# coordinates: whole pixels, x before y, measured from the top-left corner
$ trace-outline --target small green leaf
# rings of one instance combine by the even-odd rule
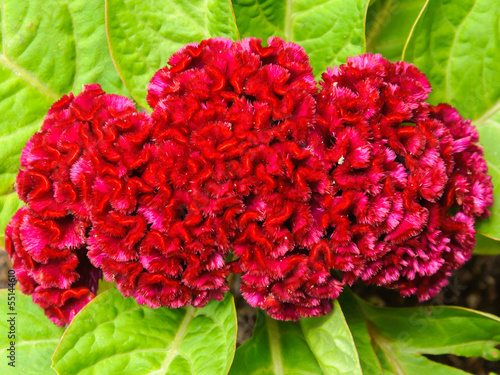
[[[349,374],[356,375],[363,375],[355,345],[350,331],[339,303],[335,299],[334,304],[333,311],[327,315],[322,317],[301,319],[300,324],[307,342],[325,375]]]
[[[50,367],[51,363],[50,358],[54,351],[65,329],[53,324],[45,315],[42,309],[33,303],[32,298],[23,294],[18,290],[14,290],[15,300],[15,311],[10,311],[8,303],[8,298],[12,298],[5,288],[0,291],[0,314],[1,318],[0,322],[0,326],[2,333],[0,337],[0,373],[5,374],[25,374],[29,375],[52,374],[56,374]],[[8,365],[9,361],[11,341],[15,341],[15,368]],[[10,326],[9,318],[15,318],[15,338],[9,338]],[[17,315],[8,315],[13,312]]]
[[[100,294],[111,289],[117,288],[116,287],[116,283],[107,281],[103,278],[98,280],[98,285],[97,294]]]
[[[366,10],[369,0],[323,0],[319,1],[305,0],[233,0],[236,21],[242,37],[256,37],[261,38],[265,41],[269,36],[276,36],[303,46],[309,55],[316,77],[320,77],[327,67],[340,64],[345,62],[346,57],[363,53],[365,49],[364,27]]]
[[[447,307],[443,306],[410,308],[379,308],[362,301],[360,305],[365,315],[378,335],[382,335],[386,339],[392,340],[391,345],[400,351],[418,354],[454,354],[460,356],[483,357],[489,360],[500,360],[500,352],[494,346],[500,344],[500,318],[484,313],[457,307]]]
[[[0,230],[2,234],[16,207],[21,205],[15,194],[11,196],[19,164],[20,153],[29,137],[40,127],[43,119],[51,104],[63,95],[72,91],[76,94],[81,91],[81,84],[100,83],[104,89],[118,94],[127,93],[114,67],[107,47],[104,23],[104,5],[102,0],[33,0],[27,1],[3,0],[0,9],[0,39],[1,43],[0,64],[0,154],[0,204],[2,211],[0,218]]]
[[[222,302],[213,301],[203,308],[197,309],[192,307],[175,309],[160,308],[154,309],[138,305],[134,299],[124,297],[114,288],[99,295],[78,314],[67,329],[53,357],[53,367],[59,374],[121,374],[125,375],[156,374],[168,374],[225,375],[229,369],[234,354],[236,339],[236,319],[234,301],[231,294],[227,294]]]
[[[380,53],[386,58],[393,61],[401,59],[404,46],[406,42],[412,27],[426,2],[426,0],[376,0],[371,3],[368,9],[366,24],[366,48],[368,52]]]
[[[477,239],[476,245],[474,249],[474,255],[500,255],[500,241],[489,238],[478,233],[476,233],[476,241]]]
[[[488,166],[488,174],[492,176],[492,180],[494,191],[494,204],[492,208],[490,217],[477,223],[476,228],[479,233],[496,240],[500,240],[500,155],[498,147],[498,141],[500,138],[500,109],[496,114],[478,127],[478,131],[480,136],[480,142],[484,149],[484,156]]]
[[[383,374],[413,375],[428,374],[457,375],[466,373],[456,369],[436,363],[422,356],[424,354],[452,354],[460,356],[482,357],[488,360],[496,361],[500,359],[500,351],[494,347],[500,344],[500,318],[484,313],[457,307],[447,307],[443,306],[410,308],[388,308],[376,307],[356,297],[351,292],[345,291],[341,298],[341,304],[348,318],[350,313],[357,311],[357,316],[351,329],[358,349],[364,374],[381,374],[380,370],[366,367],[363,361],[363,354],[368,353],[373,358],[372,352],[375,352],[383,369]],[[361,324],[364,318],[365,325]],[[364,316],[361,320],[360,313]],[[347,318],[349,324],[351,319]]]
[[[404,59],[417,65],[428,77],[432,85],[433,91],[430,96],[431,103],[447,102],[456,107],[465,118],[470,118],[478,124],[482,124],[500,109],[500,13],[497,0],[462,0],[458,1],[440,0],[429,1],[424,13],[417,23],[405,51]]]
[[[159,0],[151,0],[146,2],[141,0],[106,0],[106,15],[109,46],[117,69],[127,87],[136,101],[144,108],[148,108],[146,100],[146,89],[148,84],[155,72],[166,64],[170,56],[187,43],[198,42],[204,39],[220,36],[235,40],[239,37],[230,0],[195,0],[191,1]]]
[[[236,354],[229,375],[254,375],[252,374],[267,375],[299,374],[306,375],[321,375],[323,373],[314,355],[308,345],[298,322],[287,322],[274,320],[259,310],[253,336],[240,347],[236,350]]]
[[[7,224],[10,219],[16,212],[20,208],[25,204],[21,201],[20,201],[16,193],[12,192],[7,194],[0,194],[0,248],[5,248],[5,228]]]

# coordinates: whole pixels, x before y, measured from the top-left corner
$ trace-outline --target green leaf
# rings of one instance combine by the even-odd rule
[[[424,5],[427,0],[375,0],[370,5],[367,12],[366,29],[366,48],[368,52],[380,53],[386,58],[393,61],[401,59],[404,46],[411,30],[412,26],[415,22]]]
[[[259,310],[253,336],[236,350],[236,354],[229,375],[251,375],[255,374],[264,375],[296,374],[309,375],[319,375],[323,373],[314,355],[308,345],[298,322],[287,322],[274,320]]]
[[[484,156],[488,166],[488,174],[492,175],[492,180],[494,191],[494,204],[492,208],[490,217],[477,223],[476,228],[479,233],[496,240],[500,240],[500,155],[498,147],[498,142],[500,138],[500,109],[494,116],[478,127],[478,131],[480,136],[480,142],[484,149]]]
[[[372,346],[370,336],[368,331],[367,322],[359,305],[353,293],[346,289],[339,298],[340,304],[344,313],[347,324],[353,337],[359,358],[363,374],[366,375],[378,375],[387,374],[382,372],[381,364]]]
[[[335,300],[332,312],[325,316],[317,318],[309,318],[301,319],[300,324],[307,342],[309,346],[316,358],[321,368],[326,375],[346,374],[359,375],[363,374],[354,342],[350,331],[341,308],[337,300]]]
[[[144,108],[149,108],[145,99],[147,85],[156,71],[165,65],[171,55],[187,43],[198,42],[204,39],[220,36],[235,40],[239,37],[230,0],[195,0],[191,1],[159,0],[151,0],[146,2],[141,0],[106,0],[106,16],[109,45],[116,66],[124,82],[136,101]]]
[[[500,351],[494,347],[500,344],[500,318],[484,313],[457,307],[447,307],[443,306],[410,308],[388,308],[376,307],[346,292],[347,298],[343,293],[341,303],[345,312],[360,311],[364,317],[366,330],[362,328],[360,316],[356,319],[357,329],[352,331],[357,346],[359,341],[366,351],[367,341],[372,346],[372,350],[376,353],[384,373],[416,375],[425,374],[440,374],[447,375],[464,374],[464,372],[453,368],[436,363],[422,356],[424,354],[430,354],[435,355],[448,353],[460,356],[479,357],[495,361],[500,359]],[[380,370],[371,372],[367,371],[363,366],[364,374],[380,374]],[[369,341],[362,337],[369,334]],[[364,357],[360,350],[360,358]]]
[[[82,84],[96,82],[101,84],[104,89],[116,93],[127,93],[114,67],[107,47],[104,23],[104,3],[100,0],[33,0],[27,1],[3,0],[0,9],[0,40],[2,49],[0,55],[0,146],[0,204],[2,211],[0,218],[0,231],[2,235],[15,207],[21,204],[12,193],[16,174],[19,167],[19,158],[21,150],[30,136],[40,127],[43,119],[51,104],[64,94],[72,91],[76,93],[80,92]]]
[[[8,290],[3,288],[0,292],[0,315],[2,318],[0,321],[0,326],[2,333],[0,337],[0,373],[5,374],[25,374],[29,375],[50,374],[56,374],[50,367],[51,363],[50,358],[56,347],[65,329],[56,326],[46,317],[42,309],[33,303],[32,298],[23,294],[18,290],[14,290],[15,300],[15,311],[16,315],[8,315],[14,312],[9,309],[8,302]],[[9,367],[10,341],[15,341],[15,368]],[[15,318],[15,339],[11,339],[7,336],[10,330],[10,323],[7,319]]]
[[[500,241],[489,238],[478,233],[476,233],[476,241],[477,239],[476,245],[474,249],[474,255],[500,255]]]
[[[111,289],[117,288],[116,287],[116,283],[107,281],[103,278],[98,280],[98,285],[97,294],[100,294]]]
[[[440,0],[429,1],[424,13],[417,23],[404,54],[404,60],[415,63],[428,77],[434,89],[430,97],[432,103],[446,102],[456,107],[465,118],[470,118],[480,125],[500,109],[500,27],[500,14],[498,2],[493,0],[462,0],[458,1]]]
[[[306,0],[233,0],[236,21],[242,37],[256,37],[261,38],[265,41],[269,36],[276,36],[299,44],[304,47],[309,55],[316,77],[320,77],[327,67],[340,64],[345,62],[346,57],[363,53],[365,49],[364,27],[366,10],[369,0],[322,0],[318,1]]]
[[[413,62],[428,76],[433,88],[430,98],[431,103],[446,102],[456,107],[464,118],[470,118],[479,129],[481,143],[485,149],[485,156],[494,185],[495,199],[491,217],[477,225],[478,232],[488,237],[500,240],[500,158],[497,151],[497,141],[500,136],[499,128],[500,116],[500,11],[497,1],[487,0],[465,0],[457,1],[436,0],[429,1],[425,11],[416,24],[405,53],[405,60]]]
[[[138,305],[134,299],[124,297],[114,288],[99,295],[77,315],[67,329],[53,357],[53,367],[58,373],[67,375],[76,374],[131,374],[135,375],[148,374],[181,374],[211,375],[226,374],[230,366],[234,354],[236,339],[236,317],[233,297],[228,293],[222,302],[212,301],[203,308],[197,309],[192,307],[175,309],[160,308],[154,309]]]

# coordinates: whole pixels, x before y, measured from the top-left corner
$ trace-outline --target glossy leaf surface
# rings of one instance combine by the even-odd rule
[[[165,308],[151,309],[146,306],[140,306],[131,298],[125,298],[114,288],[99,295],[76,316],[65,333],[53,357],[53,367],[61,374],[194,374],[214,375],[227,373],[234,354],[236,335],[236,318],[233,297],[229,293],[222,302],[213,301],[201,309],[189,308],[169,309]]]

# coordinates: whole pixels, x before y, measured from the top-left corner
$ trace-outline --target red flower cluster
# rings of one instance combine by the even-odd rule
[[[103,139],[118,135],[111,130],[111,123],[120,124],[130,117],[136,117],[134,104],[129,100],[115,95],[105,95],[98,85],[88,85],[78,97],[66,95],[51,107],[39,132],[30,139],[21,156],[21,167],[17,179],[17,190],[19,197],[29,205],[16,214],[6,230],[6,249],[13,260],[13,266],[24,293],[33,294],[33,300],[42,307],[54,323],[61,325],[69,323],[74,315],[95,296],[98,280],[103,272],[91,265],[87,256],[87,248],[91,227],[91,218],[96,209],[90,179],[87,184],[81,181],[87,177],[81,172],[81,165],[94,157],[104,163],[105,157],[112,157],[103,146]],[[91,168],[97,170],[103,167],[96,162]]]
[[[474,245],[474,219],[488,216],[493,192],[475,129],[447,104],[434,107],[425,102],[431,87],[423,74],[405,62],[391,63],[379,56],[365,55],[349,59],[347,64],[323,74],[322,91],[318,92],[307,55],[301,47],[273,37],[264,48],[259,39],[248,38],[238,42],[217,38],[186,46],[170,58],[169,66],[158,71],[149,85],[147,100],[154,110],[151,116],[137,113],[130,99],[104,93],[98,85],[86,86],[80,96],[65,96],[51,107],[40,132],[34,134],[23,152],[17,186],[19,196],[29,205],[16,214],[6,230],[6,245],[24,293],[30,294],[56,324],[65,325],[95,294],[99,277],[116,282],[121,293],[151,307],[203,306],[212,299],[221,299],[228,288],[227,277],[230,272],[242,273],[241,292],[248,302],[278,319],[291,320],[326,314],[331,308],[329,300],[338,296],[344,284],[359,280],[400,290],[403,295],[416,294],[423,300],[438,292],[451,272],[468,260]],[[238,258],[228,262],[231,252]]]
[[[319,218],[322,214],[322,203],[330,187],[328,177],[322,161],[321,141],[314,129],[316,108],[314,96],[317,90],[307,55],[300,46],[275,38],[268,39],[268,47],[262,47],[260,39],[248,38],[240,42],[232,42],[226,39],[214,39],[187,46],[172,56],[169,62],[172,67],[160,70],[150,82],[148,100],[153,108],[154,138],[159,144],[158,157],[150,177],[156,190],[147,204],[139,209],[153,224],[153,229],[165,231],[169,242],[197,254],[202,248],[210,263],[219,264],[230,249],[239,258],[236,268],[243,273],[241,292],[250,304],[267,310],[270,315],[279,319],[298,319],[302,316],[314,316],[326,314],[330,308],[329,298],[336,298],[341,290],[340,282],[333,277],[323,261],[309,256],[322,234]]]
[[[404,62],[391,63],[380,56],[368,54],[347,59],[347,64],[323,74],[322,90],[318,98],[318,128],[328,148],[328,159],[332,165],[333,192],[329,199],[328,211],[323,220],[331,233],[328,239],[336,267],[344,271],[344,280],[351,283],[359,277],[366,282],[398,289],[402,295],[416,294],[420,300],[428,299],[446,285],[448,276],[470,258],[475,242],[474,219],[487,217],[492,203],[492,188],[482,150],[477,144],[478,136],[470,122],[462,119],[455,110],[447,105],[431,106],[425,101],[431,89],[426,77],[412,65]]]

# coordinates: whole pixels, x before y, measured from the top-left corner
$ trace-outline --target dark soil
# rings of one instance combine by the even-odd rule
[[[417,298],[401,298],[397,292],[376,287],[367,287],[360,284],[353,285],[353,289],[356,293],[372,303],[380,306],[397,307],[411,307],[421,305],[454,305],[470,308],[500,316],[500,256],[474,256],[464,267],[457,271],[451,279],[448,287],[431,300],[423,304],[419,304]],[[476,375],[500,374],[500,362],[491,362],[478,358],[467,358],[450,355],[428,356],[434,360],[455,367]],[[232,283],[232,291],[235,296],[235,301],[238,314],[238,328],[237,345],[239,346],[251,336],[255,322],[256,310],[247,304],[239,293],[239,277],[235,277]],[[0,288],[5,288],[7,283],[7,272],[11,264],[4,250],[0,250]]]

